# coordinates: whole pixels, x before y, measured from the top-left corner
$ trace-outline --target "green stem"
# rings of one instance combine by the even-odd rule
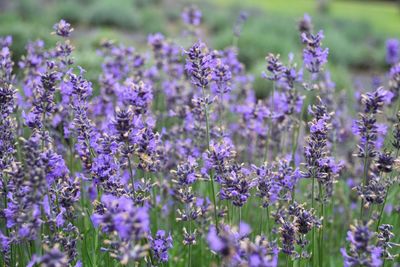
[[[217,206],[215,193],[214,182],[214,173],[212,169],[211,169],[209,173],[210,175],[210,185],[212,193],[213,208],[214,212],[214,216],[215,224],[218,232],[218,223]],[[204,102],[205,115],[206,123],[206,132],[207,148],[209,152],[210,150],[210,131],[209,120],[208,107],[208,103]],[[206,101],[205,94],[205,89],[203,85],[202,90],[203,100]]]
[[[322,224],[319,237],[319,266],[324,266],[323,263],[323,254],[324,250],[323,248],[324,230],[324,220],[325,222],[324,213],[324,209],[323,192],[321,183],[317,183],[319,184],[319,191],[320,209],[320,216],[318,217],[322,217]]]
[[[134,182],[134,178],[132,166],[131,161],[129,157],[129,156],[127,157],[128,161],[128,166],[130,174],[130,177],[132,185],[132,190],[133,198],[135,198],[135,193]]]
[[[363,177],[362,186],[362,190],[364,190],[366,185],[367,185],[367,181],[368,167],[368,157],[366,154],[364,157],[364,166]],[[360,214],[360,220],[363,220],[364,210],[364,200],[363,197],[361,201]],[[364,153],[367,153],[367,149],[366,150],[365,148]]]
[[[264,159],[263,162],[264,162],[268,160],[269,141],[271,137],[272,119],[272,113],[274,110],[274,102],[275,88],[275,82],[273,82],[272,98],[271,105],[271,117],[269,118],[268,125],[268,129],[266,142],[265,147]]]
[[[316,257],[315,252],[315,227],[313,227],[312,230],[312,253],[311,257],[313,265],[314,266],[316,266],[315,261]],[[312,199],[311,200],[312,208],[315,212],[314,199],[315,198],[314,196],[315,178],[316,177],[312,177],[312,190],[311,195]]]
[[[268,236],[270,233],[269,217],[270,218],[269,206],[266,207],[267,215],[266,222],[267,228],[267,232]],[[269,240],[273,240],[271,239],[273,238],[269,239]]]
[[[260,230],[260,235],[262,235],[263,231],[264,216],[263,208],[261,206],[261,213],[260,217],[261,216],[260,228],[259,232]]]
[[[240,225],[242,218],[242,210],[240,206],[239,208],[239,213],[238,211],[239,216],[238,221],[239,229],[239,233],[240,231]]]
[[[376,229],[377,232],[379,227],[379,226],[381,222],[383,214],[386,204],[388,196],[390,192],[390,188],[389,186],[385,195],[384,201],[381,208],[379,215],[377,224]],[[389,184],[392,180],[395,172],[393,169],[392,171],[389,178]],[[397,149],[395,158],[397,159],[397,158],[399,154],[399,149]]]

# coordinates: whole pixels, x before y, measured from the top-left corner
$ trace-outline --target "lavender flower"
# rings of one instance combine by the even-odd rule
[[[238,38],[240,37],[243,26],[247,20],[249,15],[248,14],[247,12],[241,11],[238,17],[237,18],[233,28],[234,35]]]
[[[376,156],[376,148],[378,136],[378,126],[376,123],[376,114],[379,113],[384,104],[390,102],[392,95],[388,92],[382,89],[383,88],[379,88],[373,92],[362,95],[362,100],[364,104],[364,113],[359,114],[360,119],[356,121],[353,127],[353,131],[355,134],[360,136],[360,145],[359,143],[358,148],[357,157],[365,157],[372,158]]]
[[[328,131],[331,127],[330,122],[331,118],[331,114],[328,113],[325,106],[323,104],[315,106],[309,108],[309,112],[315,117],[309,124],[310,128],[310,135],[307,141],[307,146],[303,149],[305,149],[304,155],[305,153],[307,171],[303,173],[303,176],[307,178],[316,178],[319,182],[325,184],[329,174],[324,171],[325,169],[323,164],[324,159],[328,157],[328,152],[327,148],[328,142]]]
[[[10,47],[12,43],[12,39],[11,36],[8,36],[3,39],[4,38],[0,38],[0,82],[3,83],[7,83],[5,82],[11,83],[12,81],[12,76],[11,76],[14,63],[11,58],[11,56]]]
[[[389,72],[389,88],[391,92],[392,93],[393,93],[395,98],[397,99],[400,93],[400,63],[397,64],[392,66]]]
[[[142,82],[136,83],[131,79],[127,79],[124,84],[125,85],[121,93],[122,102],[131,107],[135,114],[143,114],[148,112],[153,98],[152,87]]]
[[[393,65],[400,61],[400,44],[399,40],[395,39],[388,39],[386,42],[386,62],[389,64]]]
[[[11,59],[11,55],[9,49],[7,45],[11,44],[10,38],[5,38],[3,47],[0,47],[2,49],[0,53],[0,141],[0,169],[6,169],[13,159],[13,155],[15,152],[15,148],[14,144],[16,123],[14,117],[13,119],[12,114],[15,108],[16,91],[13,86],[12,81],[12,69],[13,63]]]
[[[55,34],[59,35],[60,36],[65,38],[70,36],[71,32],[74,30],[69,23],[62,19],[63,20],[61,20],[53,26],[54,31],[55,29]]]
[[[251,231],[249,226],[241,221],[239,229],[235,227],[233,229],[228,225],[222,225],[218,233],[214,226],[211,226],[207,235],[207,241],[209,246],[211,250],[217,253],[222,257],[224,262],[234,265],[238,263],[240,250],[239,241],[247,236]]]
[[[319,73],[322,69],[323,65],[327,63],[328,54],[329,52],[328,48],[323,49],[321,46],[321,43],[324,37],[323,31],[319,31],[316,35],[304,33],[301,34],[303,44],[306,44],[306,48],[303,51],[303,58],[306,69],[310,72],[314,74]]]
[[[371,244],[374,235],[369,229],[367,224],[357,224],[353,226],[352,225],[347,234],[347,240],[349,243],[349,247],[350,247],[348,251],[344,248],[341,249],[342,256],[344,257],[344,266],[348,267],[355,266],[366,266],[377,267],[382,265],[382,259],[381,259],[383,251],[381,247]]]
[[[378,158],[376,162],[377,168],[379,171],[387,173],[391,172],[393,167],[394,162],[394,158],[389,154],[391,153],[379,153],[378,156]]]
[[[101,227],[104,232],[111,232],[115,230],[117,231],[121,239],[126,240],[139,240],[147,234],[149,227],[149,220],[146,208],[136,208],[133,204],[131,199],[124,197],[115,197],[111,195],[102,195],[102,205],[98,207],[97,212],[92,216],[92,220],[95,225]]]
[[[177,178],[172,181],[180,185],[191,185],[199,178],[199,174],[196,173],[196,169],[197,165],[194,158],[190,157],[189,157],[188,161],[178,165],[176,172],[175,170],[171,171],[176,177]]]
[[[112,239],[105,244],[109,244],[108,250],[113,251],[113,255],[118,258],[121,262],[126,264],[130,260],[136,260],[144,256],[146,252],[146,246],[142,246],[138,245],[141,240],[146,237],[149,230],[149,217],[147,208],[143,207],[135,207],[132,199],[125,197],[118,197],[104,194],[101,199],[101,204],[97,205],[96,212],[92,216],[92,221],[95,227],[100,227],[103,232],[109,234]]]
[[[249,239],[245,239],[241,244],[240,249],[240,255],[241,259],[240,260],[241,264],[252,267],[264,266],[267,267],[274,267],[278,266],[278,248],[272,243],[268,242],[264,236],[257,236],[253,243]]]
[[[156,259],[161,262],[167,262],[168,260],[168,250],[173,247],[173,242],[172,238],[170,234],[167,235],[165,231],[163,230],[158,230],[154,238],[152,236],[150,239],[150,246]]]
[[[282,252],[291,256],[295,253],[295,246],[294,248],[295,242],[295,235],[297,231],[296,227],[292,223],[288,222],[284,222],[280,228],[279,230],[281,235],[282,247]]]
[[[286,70],[285,66],[279,61],[279,55],[276,55],[270,54],[266,57],[267,65],[267,69],[268,73],[263,73],[263,77],[276,82],[281,80],[284,76],[284,74]]]
[[[310,34],[312,32],[313,28],[312,19],[308,14],[304,14],[302,19],[298,22],[298,29],[301,33],[305,33]]]
[[[216,92],[219,94],[223,94],[227,93],[231,91],[230,82],[231,78],[232,80],[232,75],[228,65],[224,65],[221,61],[217,61],[217,63],[212,73],[212,80],[215,82],[216,86]]]
[[[257,195],[262,199],[263,207],[267,207],[274,204],[278,199],[281,188],[274,178],[274,174],[271,166],[266,165],[268,164],[264,164],[259,167],[253,166],[253,169],[256,175]]]
[[[198,7],[194,5],[190,5],[190,6],[184,8],[184,9],[181,15],[183,22],[191,26],[198,26],[201,24],[202,18],[202,13],[198,8]]]
[[[97,143],[98,136],[97,132],[93,124],[88,117],[88,99],[92,91],[90,82],[87,81],[83,78],[82,73],[78,76],[72,73],[69,75],[71,90],[71,94],[73,98],[72,104],[72,108],[74,112],[74,119],[72,124],[77,138],[76,149],[80,158],[84,165],[85,169],[90,170],[92,166],[92,158],[94,151],[97,146],[96,141]]]
[[[33,258],[27,266],[30,267],[37,265],[48,267],[52,266],[56,267],[68,266],[68,258],[61,250],[60,252],[59,246],[57,246],[53,248],[48,250],[43,256],[38,256],[34,255]]]
[[[375,204],[379,205],[384,203],[385,197],[387,193],[387,189],[386,185],[382,180],[377,177],[371,177],[366,185],[362,186],[362,185],[355,187],[355,189],[364,202],[364,207],[368,207],[373,204]]]
[[[215,66],[215,62],[214,55],[208,51],[208,49],[205,44],[201,42],[197,42],[186,52],[187,56],[185,68],[187,72],[190,77],[193,84],[194,85],[200,88],[206,88],[212,78],[212,71]]]
[[[393,135],[392,145],[395,149],[399,150],[400,148],[400,113],[399,111],[396,115],[396,119],[397,119],[395,124],[393,126],[392,136]]]
[[[236,206],[241,207],[245,204],[250,196],[250,190],[255,184],[249,176],[250,172],[246,169],[239,165],[233,165],[228,172],[221,176],[219,182],[221,185],[220,196],[221,200],[227,200],[232,201],[232,204]]]
[[[378,239],[377,245],[383,249],[383,258],[387,259],[392,260],[396,257],[396,255],[392,255],[391,251],[394,246],[399,246],[393,242],[392,241],[395,236],[393,232],[390,232],[393,230],[393,226],[389,224],[383,224],[379,226],[377,237]]]

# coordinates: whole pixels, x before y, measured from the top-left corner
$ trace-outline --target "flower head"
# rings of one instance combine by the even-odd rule
[[[372,244],[372,239],[374,235],[369,229],[368,224],[356,224],[351,227],[347,234],[347,240],[349,243],[349,247],[350,247],[348,251],[344,248],[341,249],[342,256],[344,257],[344,266],[348,267],[357,266],[366,266],[377,267],[381,266],[382,262],[381,258],[382,254],[382,248]]]
[[[216,62],[215,60],[215,56],[213,53],[209,52],[207,47],[204,43],[200,42],[196,42],[186,53],[187,56],[186,61],[186,65],[185,67],[187,72],[191,78],[192,83],[196,86],[200,88],[205,88],[209,83],[212,78],[212,72]]]
[[[167,262],[168,260],[168,250],[173,247],[173,241],[171,235],[166,233],[164,230],[158,230],[155,236],[154,237],[150,237],[150,247],[154,254],[153,254],[158,261],[163,262]]]
[[[62,37],[69,37],[72,31],[74,30],[69,23],[62,19],[60,21],[53,26],[54,31],[55,29],[55,34]]]
[[[189,25],[194,26],[198,26],[201,24],[202,18],[202,13],[198,8],[198,7],[194,5],[190,5],[186,7],[185,7],[181,15],[183,22]]]
[[[388,64],[395,64],[400,61],[400,41],[396,39],[388,39],[386,42],[386,60]]]
[[[312,73],[319,73],[322,69],[323,65],[327,63],[328,54],[329,52],[328,48],[322,48],[321,43],[324,37],[323,32],[324,31],[320,31],[314,35],[312,34],[302,33],[301,37],[304,44],[306,44],[306,48],[303,51],[303,58],[305,66],[308,71]]]

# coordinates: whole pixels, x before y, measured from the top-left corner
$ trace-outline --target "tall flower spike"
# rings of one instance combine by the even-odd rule
[[[383,257],[386,259],[390,260],[394,260],[399,255],[394,255],[390,252],[394,246],[398,246],[400,245],[393,242],[392,241],[395,236],[395,235],[392,231],[394,227],[392,225],[388,224],[383,224],[379,226],[378,233],[377,235],[378,241],[377,245],[383,248]]]
[[[386,42],[386,61],[387,63],[392,65],[398,63],[400,60],[400,41],[396,39],[388,39]]]
[[[202,20],[202,13],[198,8],[198,7],[194,5],[190,5],[190,6],[185,7],[181,15],[183,22],[191,26],[198,26],[201,24]]]
[[[328,132],[331,127],[330,121],[331,119],[331,114],[328,113],[326,108],[323,104],[319,104],[309,108],[309,112],[314,116],[313,120],[309,122],[310,130],[310,134],[307,140],[307,144],[304,149],[307,171],[303,173],[303,177],[310,178],[316,178],[318,182],[325,184],[328,177],[328,173],[326,173],[324,166],[324,160],[328,158]]]
[[[142,245],[138,245],[147,235],[149,232],[149,217],[147,208],[143,207],[136,207],[131,198],[123,197],[117,197],[108,194],[104,194],[101,199],[101,203],[97,204],[96,211],[91,218],[95,227],[100,227],[103,232],[108,234],[110,240],[106,240],[105,243],[113,256],[121,260],[121,262],[126,264],[130,260],[136,260],[144,256],[147,246]]]
[[[217,63],[212,73],[212,79],[215,83],[216,85],[216,92],[219,94],[223,94],[227,93],[231,91],[230,82],[232,78],[232,75],[229,66],[222,63],[221,60],[217,60]]]
[[[167,262],[169,257],[168,256],[168,250],[173,247],[173,240],[171,236],[171,234],[167,234],[164,230],[158,230],[154,238],[150,236],[150,246],[156,259],[161,262]]]
[[[302,38],[302,42],[307,46],[303,51],[303,58],[306,69],[310,72],[314,74],[319,73],[322,69],[323,65],[327,63],[328,54],[329,52],[328,48],[322,48],[321,43],[324,37],[323,32],[324,31],[320,31],[314,35],[303,32],[301,36]]]
[[[392,145],[395,149],[400,150],[400,110],[396,115],[396,122],[393,127],[392,135],[393,135]]]
[[[212,78],[212,71],[215,66],[216,61],[215,60],[215,56],[213,53],[209,52],[207,46],[203,43],[199,41],[194,44],[186,53],[187,54],[186,63],[185,67],[187,72],[190,77],[193,84],[194,85],[200,88],[206,88]]]
[[[400,93],[400,61],[399,63],[391,67],[389,74],[389,88],[396,98],[398,98]]]
[[[365,157],[371,158],[375,157],[377,153],[376,148],[378,138],[379,130],[376,120],[377,120],[376,116],[381,110],[384,105],[390,103],[393,94],[380,88],[379,88],[373,92],[362,95],[362,101],[364,105],[364,112],[359,114],[359,120],[355,121],[353,128],[353,133],[360,136],[360,142],[358,146],[357,156],[362,158]]]
[[[284,76],[284,74],[286,70],[285,66],[281,63],[279,59],[279,55],[277,55],[269,54],[266,58],[267,64],[266,69],[267,67],[267,73],[262,73],[263,77],[269,80],[274,81],[276,82],[281,80]]]
[[[74,29],[73,29],[69,23],[62,19],[52,27],[55,31],[55,35],[56,33],[57,35],[65,38],[70,36],[70,35]]]
[[[298,21],[298,29],[301,33],[305,33],[310,34],[312,32],[313,28],[312,19],[308,14],[304,14],[302,19]]]
[[[372,244],[374,234],[369,229],[369,224],[360,224],[356,223],[355,225],[350,227],[350,229],[347,234],[347,240],[349,243],[349,251],[342,247],[341,252],[344,259],[344,266],[346,267],[365,266],[378,267],[382,265],[382,258],[381,260],[383,249],[380,247]]]

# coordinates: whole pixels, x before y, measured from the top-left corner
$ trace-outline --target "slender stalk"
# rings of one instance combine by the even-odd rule
[[[221,137],[223,137],[223,131],[222,127],[223,127],[222,123],[223,107],[223,95],[221,92],[219,95],[220,104],[219,102],[218,113],[219,129],[220,129]]]
[[[366,154],[364,157],[364,169],[363,173],[362,188],[364,189],[367,184],[368,165],[368,157]],[[363,197],[361,201],[360,214],[360,220],[363,220],[364,206],[364,200]],[[367,153],[367,151],[366,149],[364,153]]]
[[[239,212],[238,211],[239,216],[238,219],[239,231],[240,233],[240,225],[242,218],[242,210],[240,206],[238,210]]]
[[[320,216],[318,217],[322,217],[322,224],[319,237],[319,245],[318,243],[319,249],[318,247],[319,253],[319,266],[324,266],[323,257],[324,248],[323,250],[324,231],[324,224],[325,220],[324,215],[324,209],[323,192],[321,183],[317,183],[319,184],[319,191],[320,209]]]
[[[267,234],[270,234],[269,217],[270,218],[269,206],[266,207],[267,215],[266,221],[267,229]]]
[[[271,117],[269,118],[268,125],[268,129],[266,142],[265,147],[264,159],[263,162],[267,161],[268,159],[269,142],[271,137],[272,121],[272,113],[274,110],[275,109],[274,104],[275,86],[275,82],[273,82],[272,98],[271,105]]]
[[[316,257],[315,252],[315,227],[313,227],[312,230],[312,260],[313,266],[316,266],[315,261]],[[311,198],[312,209],[315,210],[314,201],[314,193],[315,181],[315,177],[312,177],[312,187]]]
[[[384,201],[381,208],[379,215],[377,224],[376,228],[376,232],[377,231],[381,222],[383,214],[383,212],[385,208],[388,196],[390,192],[390,188],[389,186],[385,195]],[[394,174],[395,171],[393,169],[392,171],[389,178],[389,182],[392,181]],[[397,158],[399,154],[399,149],[397,149],[395,158]]]
[[[212,197],[214,212],[214,216],[215,224],[218,232],[218,223],[217,206],[215,193],[214,182],[214,173],[212,169],[211,169],[209,173],[210,175],[210,185],[212,193]],[[208,107],[208,103],[204,103],[205,114],[206,124],[206,133],[207,149],[210,150],[210,131],[209,120]],[[203,85],[202,90],[202,94],[204,101],[205,99],[205,89]]]
[[[192,266],[192,248],[190,243],[189,246],[189,266]],[[189,233],[192,234],[192,221],[190,218],[189,225]]]
[[[127,157],[128,161],[128,165],[130,176],[131,181],[132,185],[132,188],[133,198],[135,198],[135,193],[134,182],[134,178],[132,166],[131,161],[129,156]]]
[[[97,259],[98,245],[98,241],[99,229],[97,228],[96,227],[94,240],[93,257],[93,266],[97,266]]]
[[[192,219],[190,215],[190,208],[189,204],[186,204],[186,211],[189,215],[189,233],[191,236],[192,232]],[[192,259],[192,248],[190,243],[188,246],[188,265],[189,267],[193,265],[191,263]]]
[[[260,228],[259,232],[260,230],[260,235],[262,235],[263,231],[264,218],[264,214],[262,206],[261,209],[261,213],[260,217],[261,216]]]

